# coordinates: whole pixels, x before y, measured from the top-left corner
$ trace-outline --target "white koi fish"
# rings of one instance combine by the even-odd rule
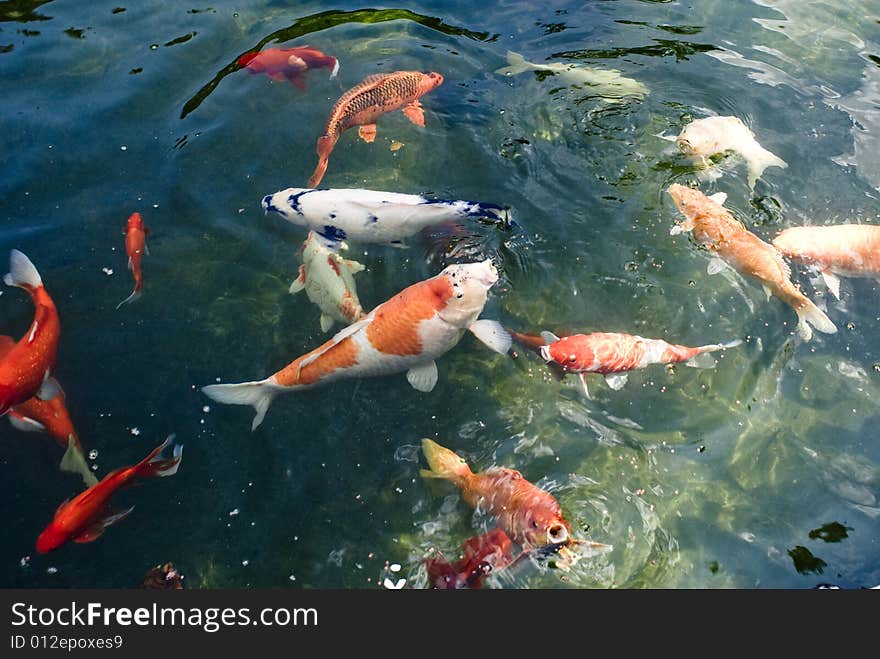
[[[754,189],[755,183],[767,167],[773,166],[787,168],[787,163],[760,145],[752,132],[739,118],[731,116],[712,116],[692,121],[686,126],[677,137],[667,139],[674,139],[683,154],[696,158],[703,167],[712,167],[711,157],[729,150],[737,153],[746,161],[748,170],[748,182],[750,189]]]
[[[412,285],[374,309],[364,318],[342,330],[324,344],[300,357],[264,380],[237,384],[207,385],[201,389],[209,398],[224,404],[252,405],[256,411],[252,429],[260,425],[272,400],[279,394],[312,388],[343,379],[405,373],[411,386],[421,392],[431,392],[439,379],[435,360],[453,348],[468,330],[490,348],[504,355],[510,347],[510,337],[497,321],[477,320],[483,310],[489,290],[498,280],[497,272],[490,259],[482,262],[448,266],[437,276]]]
[[[289,291],[292,295],[304,290],[309,300],[321,309],[320,323],[322,331],[326,332],[332,327],[335,320],[347,326],[365,315],[358,298],[353,275],[365,269],[359,262],[346,259],[324,246],[318,239],[315,233],[310,231],[308,236],[301,248],[302,263],[298,276],[290,286]]]
[[[315,231],[326,245],[332,249],[338,248],[341,242],[350,239],[356,242],[386,244],[405,248],[405,240],[427,227],[445,222],[467,219],[485,219],[508,226],[510,222],[508,210],[494,204],[465,201],[430,200],[418,195],[358,189],[329,189],[289,188],[262,198],[263,211],[276,213],[289,222]]]
[[[522,55],[508,50],[507,55],[508,66],[497,69],[495,74],[510,76],[530,71],[547,72],[570,85],[579,85],[608,103],[616,103],[628,97],[642,100],[650,92],[643,83],[622,75],[617,69],[597,69],[573,63],[554,62],[547,64],[540,64],[527,61]]]

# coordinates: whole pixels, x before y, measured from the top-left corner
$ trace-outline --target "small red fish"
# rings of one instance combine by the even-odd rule
[[[70,540],[79,543],[91,542],[101,536],[107,527],[127,517],[134,507],[119,513],[112,513],[109,509],[109,499],[117,490],[139,478],[172,476],[177,472],[182,456],[182,445],[177,445],[174,449],[172,458],[164,459],[159,457],[162,451],[172,443],[173,435],[169,437],[140,462],[133,466],[118,469],[110,473],[100,481],[71,500],[63,502],[58,508],[53,519],[37,539],[36,548],[39,553],[45,553],[56,549]]]
[[[139,298],[142,294],[143,282],[141,267],[141,261],[144,254],[149,254],[149,250],[146,244],[146,235],[150,232],[144,225],[142,217],[138,212],[134,212],[128,219],[124,234],[126,252],[128,256],[128,268],[132,271],[135,282],[135,286],[131,295],[118,304],[116,308],[118,309],[125,304],[132,302]]]
[[[47,381],[57,389],[58,394],[51,399],[45,401],[35,396],[9,410],[6,416],[13,427],[24,432],[43,432],[53,437],[66,452],[61,464],[62,471],[77,473],[82,476],[87,487],[97,483],[97,479],[86,463],[82,447],[67,409],[63,390],[56,380],[50,377]],[[9,336],[0,336],[0,358],[6,355],[16,343]]]
[[[401,109],[410,121],[421,128],[425,126],[424,111],[418,99],[443,83],[444,77],[437,72],[397,71],[392,73],[370,75],[357,85],[343,94],[336,102],[331,110],[322,136],[318,139],[316,149],[319,159],[315,170],[308,182],[308,188],[317,188],[328,166],[329,156],[342,133],[353,126],[359,126],[359,136],[366,142],[373,143],[376,133],[376,122],[383,114]]]
[[[453,565],[442,558],[430,558],[426,562],[430,587],[434,589],[457,589],[467,587],[473,589],[481,588],[483,579],[491,572],[501,570],[515,561],[512,552],[512,541],[503,530],[497,528],[485,534],[468,539],[464,544],[461,559]]]
[[[35,396],[47,401],[56,396],[57,390],[49,376],[55,364],[58,342],[60,335],[60,322],[55,304],[44,287],[39,274],[31,261],[20,251],[13,249],[10,256],[10,271],[3,279],[7,285],[20,287],[29,292],[35,307],[34,319],[26,335],[12,346],[0,360],[0,415],[5,415],[12,407],[20,404]]]
[[[609,333],[575,334],[561,339],[548,332],[543,334],[548,344],[540,348],[540,353],[546,362],[562,367],[564,371],[577,373],[583,386],[584,392],[589,399],[585,373],[598,373],[604,375],[609,386],[617,391],[627,382],[625,372],[646,367],[652,364],[669,364],[691,360],[701,354],[733,347],[741,344],[740,340],[697,347],[693,347],[671,344],[659,339],[648,339],[638,336],[619,333]]]
[[[337,59],[311,47],[305,46],[290,48],[272,48],[257,52],[246,53],[237,59],[239,66],[248,69],[252,74],[264,73],[274,80],[279,81],[287,80],[293,84],[302,91],[306,91],[306,75],[310,69],[325,68],[331,69],[330,79],[334,78],[339,70],[339,64]]]

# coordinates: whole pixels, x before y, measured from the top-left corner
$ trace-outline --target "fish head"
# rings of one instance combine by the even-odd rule
[[[439,309],[439,316],[449,323],[461,327],[466,327],[476,319],[484,308],[489,290],[498,280],[498,273],[491,259],[480,262],[450,265],[436,278],[438,284],[442,284],[443,307]]]
[[[720,131],[717,122],[711,121],[714,117],[694,121],[684,127],[676,140],[678,147],[683,154],[690,156],[710,156],[723,150],[720,146]]]
[[[545,361],[555,363],[563,367],[566,371],[577,372],[591,371],[596,365],[596,357],[584,335],[572,335],[541,347],[541,354]]]
[[[66,542],[68,538],[68,535],[54,520],[38,537],[36,544],[37,553],[45,554],[56,549]]]
[[[693,221],[707,209],[707,205],[712,204],[718,205],[700,191],[690,187],[679,184],[671,184],[667,191],[681,213],[689,220]]]
[[[553,497],[549,496],[538,500],[526,513],[524,535],[527,544],[534,548],[557,550],[570,545],[573,541],[571,526],[562,514],[558,504]]]
[[[300,249],[302,263],[306,265],[312,262],[319,257],[328,255],[330,251],[323,245],[314,231],[310,231],[307,238],[303,243]]]
[[[442,74],[435,72],[422,72],[422,77],[419,83],[419,94],[420,96],[425,94],[440,86],[444,81],[444,77]]]
[[[299,200],[303,193],[307,192],[311,189],[289,188],[266,196],[262,200],[261,204],[265,213],[274,213],[279,215],[284,219],[294,224],[301,226],[308,226],[301,209]]]
[[[143,220],[141,216],[138,212],[133,212],[129,217],[127,221],[127,229],[138,229],[143,230],[144,226]]]

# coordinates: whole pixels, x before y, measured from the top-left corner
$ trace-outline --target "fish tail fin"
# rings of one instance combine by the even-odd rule
[[[29,291],[37,289],[43,285],[41,278],[36,268],[27,256],[17,249],[12,249],[10,253],[10,272],[4,276],[4,282],[6,285],[19,287]]]
[[[135,287],[130,295],[119,303],[116,307],[117,310],[123,306],[131,303],[137,300],[141,297],[142,293],[142,287],[139,282]]]
[[[810,325],[819,331],[828,334],[833,334],[837,332],[837,328],[824,312],[820,309],[810,300],[805,298],[805,303],[800,307],[796,309],[798,317],[798,331],[800,335],[805,341],[809,341],[812,337],[812,332]]]
[[[175,445],[172,458],[161,458],[161,452],[171,444],[175,436],[172,434],[167,437],[163,443],[158,446],[143,460],[136,467],[136,472],[141,477],[162,477],[174,475],[177,471],[182,458],[183,445]]]
[[[509,209],[496,204],[481,202],[477,202],[477,215],[482,218],[489,220],[498,224],[502,229],[509,229],[516,224],[512,217]]]
[[[249,405],[253,406],[256,412],[252,425],[252,430],[256,429],[262,422],[269,407],[277,392],[271,383],[266,380],[233,384],[219,384],[202,387],[202,392],[214,401],[224,404]]]
[[[507,51],[507,58],[508,66],[497,69],[494,73],[501,75],[516,75],[524,72],[532,68],[531,64],[521,55],[512,51]]]
[[[748,163],[748,176],[750,189],[754,187],[757,178],[761,177],[765,169],[772,166],[783,168],[787,168],[787,163],[776,155],[765,149],[759,147],[746,156]]]
[[[438,478],[448,480],[460,487],[473,475],[470,469],[463,459],[452,451],[425,437],[422,441],[422,448],[430,469],[420,471],[422,478]]]
[[[330,75],[330,79],[335,78],[338,74],[340,67],[338,59],[334,57],[330,57],[333,61],[333,65],[332,70]]]
[[[81,447],[77,441],[75,435],[71,434],[68,438],[68,447],[60,463],[60,470],[64,472],[79,474],[82,478],[87,488],[96,484],[98,480],[87,464]]]
[[[314,171],[308,182],[308,187],[313,188],[317,187],[322,179],[327,169],[329,162],[329,156],[335,145],[337,138],[326,133],[317,139],[316,151],[318,156],[318,162]]]

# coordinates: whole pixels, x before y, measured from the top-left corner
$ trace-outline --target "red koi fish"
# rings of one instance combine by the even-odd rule
[[[446,267],[439,275],[415,284],[378,306],[366,316],[342,330],[326,343],[303,355],[264,380],[234,384],[207,385],[201,389],[209,398],[224,404],[252,405],[256,411],[252,430],[261,423],[272,400],[279,394],[304,390],[344,379],[405,373],[411,386],[421,392],[431,392],[439,379],[435,360],[453,348],[468,330],[495,352],[503,354],[510,348],[510,338],[497,321],[476,319],[482,313],[490,289],[499,278],[491,259],[477,263],[457,264]]]
[[[102,535],[107,527],[120,521],[130,514],[133,507],[119,513],[112,513],[109,509],[109,499],[117,490],[139,478],[162,477],[174,475],[177,471],[182,457],[182,445],[175,446],[172,458],[164,459],[159,456],[164,449],[171,444],[173,436],[169,436],[166,440],[152,451],[149,455],[136,465],[118,469],[110,473],[99,482],[72,499],[64,502],[58,508],[53,519],[37,539],[36,548],[39,553],[45,553],[56,549],[70,540],[77,543],[85,543],[93,541]]]
[[[442,558],[430,558],[426,562],[430,587],[434,589],[458,589],[466,587],[473,589],[481,588],[483,579],[491,572],[500,570],[514,562],[512,551],[512,541],[503,530],[497,528],[485,534],[468,539],[464,544],[461,559],[453,565]]]
[[[693,347],[671,344],[659,339],[648,339],[638,336],[619,333],[609,333],[575,334],[561,339],[546,331],[543,336],[548,344],[540,348],[540,354],[546,362],[560,367],[566,372],[578,373],[585,395],[589,398],[585,373],[598,373],[604,375],[607,383],[614,390],[620,390],[626,383],[626,372],[642,368],[652,364],[667,364],[690,361],[691,365],[699,367],[713,366],[715,361],[708,363],[695,359],[699,355],[740,345],[743,341],[737,340],[725,343]]]
[[[125,231],[125,245],[128,258],[128,268],[132,271],[135,282],[135,286],[131,295],[118,304],[116,308],[118,309],[125,304],[130,303],[138,299],[142,295],[143,281],[141,267],[141,261],[144,254],[149,254],[149,250],[146,244],[146,236],[150,231],[144,226],[142,217],[138,212],[134,212],[128,219]]]
[[[551,549],[559,554],[559,566],[569,566],[577,560],[577,554],[571,548],[578,543],[597,548],[609,549],[608,545],[587,542],[573,538],[569,521],[563,516],[560,505],[551,494],[526,480],[520,472],[509,468],[492,467],[481,473],[473,473],[463,459],[453,452],[426,438],[422,440],[422,447],[430,469],[420,471],[422,477],[448,480],[460,489],[465,502],[486,512],[497,520],[500,527],[512,541],[520,545],[524,551]]]
[[[5,275],[4,282],[8,285],[23,288],[30,295],[35,307],[34,319],[26,335],[12,346],[0,360],[0,415],[7,414],[11,408],[37,396],[44,400],[50,400],[58,394],[53,380],[49,379],[50,372],[54,368],[60,331],[60,320],[54,303],[44,287],[39,274],[31,261],[20,251],[13,249],[10,255],[10,272]]]
[[[66,452],[61,463],[61,470],[81,475],[87,487],[97,483],[97,479],[86,463],[82,447],[65,404],[65,395],[59,383],[50,377],[47,381],[58,390],[58,395],[47,401],[42,400],[36,396],[10,409],[6,416],[13,427],[24,432],[41,432],[51,435]],[[16,343],[9,336],[0,336],[0,359],[8,353]]]
[[[829,289],[836,298],[840,299],[838,276],[853,277],[875,277],[880,275],[880,226],[848,224],[844,225],[795,227],[784,230],[771,242],[784,256],[819,269],[824,280]]]
[[[322,136],[317,141],[318,164],[308,183],[308,188],[317,188],[328,166],[329,156],[342,133],[353,126],[359,126],[359,136],[366,142],[373,143],[376,133],[376,121],[384,114],[400,109],[416,126],[425,127],[424,111],[418,99],[443,83],[444,77],[437,72],[399,71],[388,74],[378,74],[370,75],[339,98],[331,110]]]
[[[247,53],[238,58],[238,65],[249,70],[253,74],[264,73],[274,80],[279,81],[287,80],[302,91],[306,91],[306,75],[310,69],[325,68],[331,69],[330,79],[337,75],[339,70],[339,64],[337,59],[311,47],[304,46],[289,48],[272,48],[257,52]]]

